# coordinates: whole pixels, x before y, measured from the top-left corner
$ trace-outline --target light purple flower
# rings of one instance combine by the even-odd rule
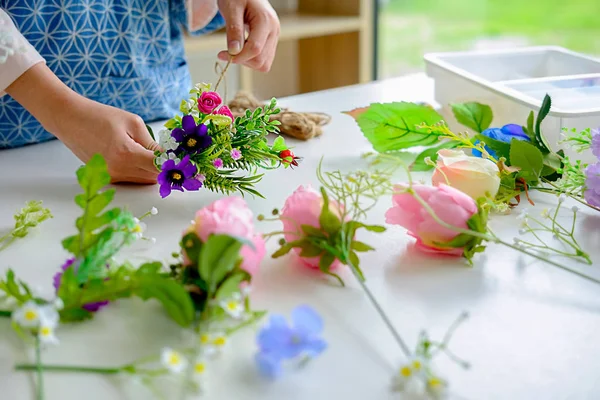
[[[591,146],[593,154],[600,159],[600,128],[596,129],[592,129],[591,133],[592,137],[592,141]]]
[[[596,207],[600,207],[600,162],[596,163],[588,166],[585,170],[586,179],[585,183],[586,187],[586,190],[584,194],[585,200],[591,205]]]
[[[75,258],[70,258],[61,266],[61,271],[55,274],[53,278],[53,285],[57,293],[60,287],[62,277],[65,271],[70,268],[73,267],[76,274],[78,268],[73,266],[76,260]],[[109,304],[109,301],[102,301],[93,303],[85,304],[82,308],[90,312],[96,312],[105,306]]]
[[[236,161],[242,158],[242,154],[240,150],[236,148],[235,148],[231,150],[230,154],[233,160],[237,160]]]
[[[222,159],[218,158],[213,161],[213,163],[214,167],[218,169],[223,167],[223,163]]]

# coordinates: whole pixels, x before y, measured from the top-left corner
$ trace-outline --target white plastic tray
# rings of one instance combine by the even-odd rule
[[[515,123],[525,125],[527,117],[531,110],[538,111],[546,92],[552,97],[553,105],[549,114],[541,127],[551,146],[558,148],[562,128],[577,129],[594,128],[600,126],[600,60],[561,48],[562,47],[531,47],[506,50],[435,53],[425,54],[426,72],[434,80],[436,102],[444,107],[452,103],[471,101],[477,101],[490,105],[494,112],[493,126],[501,126],[508,123]],[[596,159],[590,154],[585,153],[577,156],[591,162]]]

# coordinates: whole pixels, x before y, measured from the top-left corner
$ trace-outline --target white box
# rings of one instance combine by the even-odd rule
[[[493,127],[500,127],[509,123],[526,124],[528,115],[532,110],[537,113],[547,92],[553,100],[551,111],[542,126],[542,131],[552,148],[558,149],[562,128],[575,129],[596,128],[600,126],[600,60],[570,51],[560,47],[528,47],[516,49],[485,51],[477,51],[425,54],[427,76],[434,79],[435,101],[445,108],[452,103],[475,101],[490,105],[494,113]],[[576,156],[586,162],[592,162],[596,160],[590,151]],[[447,120],[451,128],[465,130],[451,120]],[[568,155],[575,155],[572,151],[565,149]]]

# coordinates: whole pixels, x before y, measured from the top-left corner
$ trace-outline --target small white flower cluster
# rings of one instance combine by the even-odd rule
[[[55,331],[58,325],[60,319],[58,311],[63,308],[63,301],[58,297],[54,302],[41,305],[32,300],[28,301],[18,308],[12,314],[12,319],[15,324],[21,328],[30,332],[37,337],[42,344],[58,344],[59,342],[55,335]]]
[[[136,239],[144,239],[149,241],[153,244],[157,243],[156,242],[156,238],[152,237],[148,238],[143,235],[146,230],[147,226],[142,220],[150,215],[154,216],[158,214],[158,210],[156,207],[152,207],[150,210],[139,218],[134,218],[135,226],[133,229],[133,233],[135,234]]]
[[[422,398],[444,399],[447,395],[448,383],[443,379],[431,372],[430,366],[427,360],[420,358],[414,358],[407,363],[401,366],[397,374],[393,377],[392,390],[396,392],[401,392],[407,395]]]

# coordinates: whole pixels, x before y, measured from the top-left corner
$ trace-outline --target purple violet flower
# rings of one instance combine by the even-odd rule
[[[588,204],[596,207],[600,207],[600,162],[590,165],[585,169],[586,179],[585,183],[586,187],[586,191],[584,193],[584,197]]]
[[[592,139],[591,146],[593,154],[599,159],[600,159],[600,128],[596,129],[592,129],[591,132]]]
[[[189,155],[187,155],[177,164],[175,164],[174,160],[168,160],[163,163],[161,172],[158,176],[158,182],[160,185],[160,194],[162,198],[168,197],[173,189],[183,192],[185,189],[189,191],[198,191],[202,186],[202,182],[195,178],[197,170],[196,166],[191,163]]]
[[[303,305],[295,308],[292,312],[292,326],[288,325],[284,316],[275,314],[270,317],[269,324],[260,331],[257,337],[259,351],[254,358],[260,372],[265,376],[274,378],[281,374],[281,364],[283,360],[296,358],[300,356],[316,357],[326,349],[327,344],[320,336],[323,330],[323,322],[320,316],[309,306]]]
[[[231,150],[230,154],[233,160],[237,161],[238,160],[242,158],[242,154],[240,150],[236,148],[235,148]]]
[[[218,158],[213,161],[213,163],[214,167],[218,169],[223,167],[223,163],[222,159]]]
[[[55,274],[53,278],[53,285],[57,294],[60,287],[61,283],[62,276],[66,270],[72,267],[76,260],[75,258],[70,258],[61,266],[61,271]],[[85,304],[82,308],[90,312],[97,312],[102,308],[109,304],[109,301],[104,301],[98,302],[93,303]],[[75,274],[77,271],[77,267],[73,267]]]
[[[183,153],[186,154],[196,154],[201,152],[207,148],[212,144],[212,138],[208,134],[208,126],[204,124],[197,125],[192,115],[187,115],[182,118],[182,128],[174,128],[170,135],[179,143],[179,147],[175,150],[179,154]]]

